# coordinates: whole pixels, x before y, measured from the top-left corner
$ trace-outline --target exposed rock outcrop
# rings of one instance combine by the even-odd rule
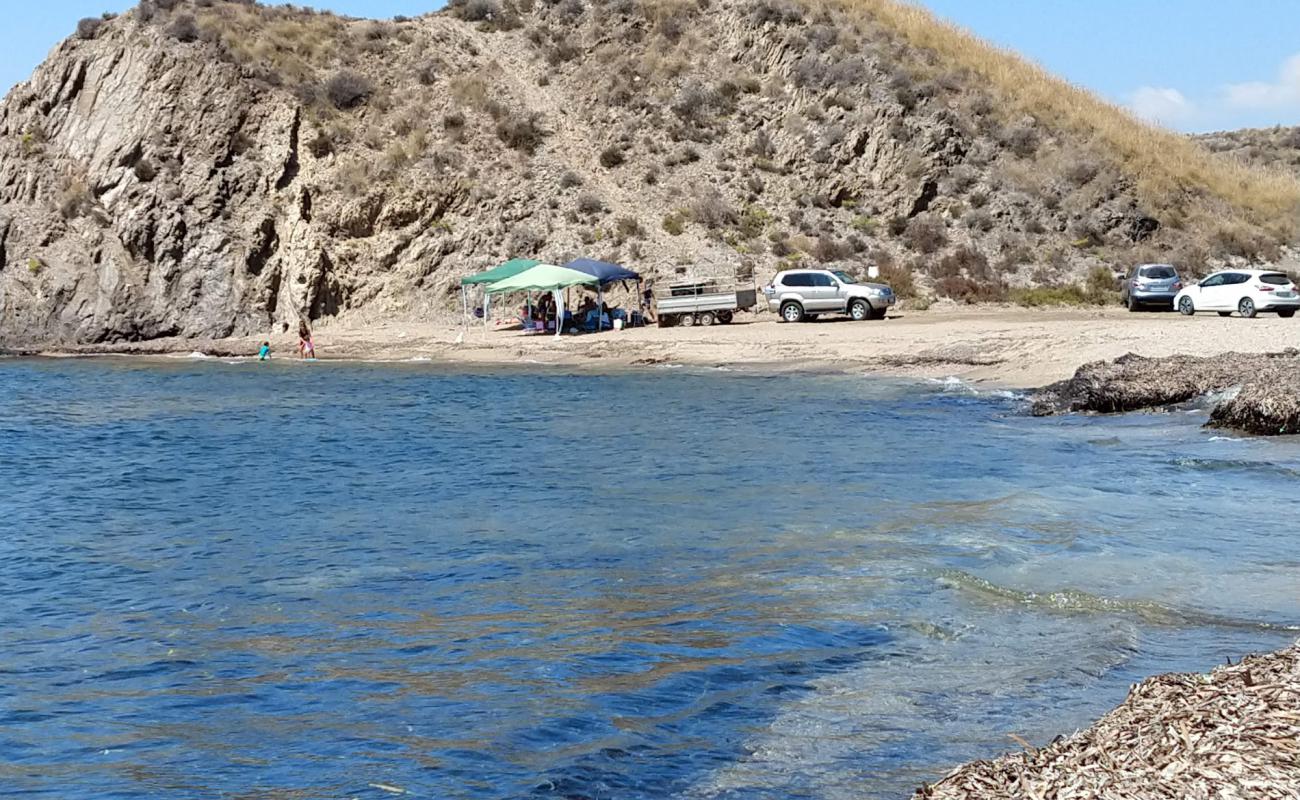
[[[1133,687],[1124,703],[1088,729],[1039,748],[962,766],[934,785],[919,788],[913,800],[996,800],[1016,798],[1051,798],[1087,800],[1094,798],[1154,798],[1240,797],[1285,799],[1300,796],[1300,715],[1300,649],[1299,645],[1271,654],[1248,656],[1236,665],[1221,667],[1208,674],[1172,674],[1153,677]]]
[[[763,279],[782,266],[812,262],[881,266],[898,285],[995,299],[1008,286],[1069,281],[1154,245],[1214,257],[1231,255],[1192,221],[1222,218],[1251,247],[1285,236],[1300,189],[1261,175],[1241,197],[1219,196],[1242,185],[1242,175],[1183,141],[1116,118],[1094,132],[1072,89],[892,3],[712,2],[461,2],[446,12],[384,23],[231,0],[149,2],[109,22],[83,26],[0,105],[0,344],[23,346],[260,334],[295,326],[300,318],[415,316],[451,313],[459,277],[517,255],[560,262],[581,253],[623,262],[657,275],[735,271]],[[1191,147],[1159,166],[1146,157]]]

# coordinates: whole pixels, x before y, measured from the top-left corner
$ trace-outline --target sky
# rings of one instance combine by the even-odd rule
[[[1085,87],[1151,121],[1177,130],[1194,132],[1275,125],[1300,125],[1300,2],[1293,0],[942,0],[914,0],[988,40],[1028,56],[1056,74]],[[6,3],[4,27],[0,31],[0,92],[25,79],[56,43],[71,33],[80,18],[133,7],[128,0],[45,0],[41,3]],[[309,4],[351,15],[381,18],[400,14],[415,16],[442,5],[436,0],[320,0]]]

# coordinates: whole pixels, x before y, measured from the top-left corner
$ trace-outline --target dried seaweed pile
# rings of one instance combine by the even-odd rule
[[[1213,410],[1209,424],[1213,427],[1228,428],[1261,435],[1287,435],[1300,434],[1300,368],[1269,370],[1246,383],[1236,397],[1220,404]]]
[[[1068,412],[1085,412],[1118,413],[1173,405],[1236,386],[1281,362],[1295,362],[1295,352],[1290,351],[1280,354],[1259,354],[1231,353],[1210,357],[1176,356],[1164,358],[1151,358],[1129,354],[1113,361],[1089,363],[1078,369],[1073,377],[1039,390],[1032,398],[1032,413],[1040,416]]]
[[[935,785],[918,789],[913,800],[1028,798],[1051,800],[1125,800],[1213,798],[1300,799],[1300,648],[1299,644],[1277,653],[1247,657],[1239,665],[1222,667],[1207,675],[1172,674],[1153,677],[1134,687],[1125,702],[1090,728],[1043,748],[962,766]]]

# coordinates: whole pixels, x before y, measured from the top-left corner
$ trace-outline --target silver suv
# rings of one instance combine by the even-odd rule
[[[843,313],[855,320],[883,319],[889,307],[895,305],[896,299],[890,286],[876,283],[861,283],[847,273],[839,270],[804,269],[782,271],[763,290],[771,310],[780,314],[781,319],[786,322],[796,322],[815,319],[821,313]]]

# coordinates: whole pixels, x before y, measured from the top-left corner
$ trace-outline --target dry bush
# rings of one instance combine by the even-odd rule
[[[832,236],[824,234],[816,239],[810,254],[819,262],[826,263],[841,261],[853,255],[855,249],[848,244],[837,240]]]
[[[499,140],[514,149],[527,154],[533,154],[545,138],[545,132],[541,125],[541,115],[537,113],[531,113],[521,117],[508,117],[500,120],[495,127],[495,132]]]
[[[675,236],[681,235],[685,229],[685,215],[679,211],[665,215],[661,223],[661,227],[670,235]]]
[[[700,194],[690,202],[689,209],[692,219],[710,230],[714,231],[733,226],[739,221],[739,216],[735,208],[717,192],[713,191]]]
[[[634,218],[625,216],[617,219],[615,225],[616,232],[621,238],[628,239],[638,239],[644,237],[645,232],[639,221]]]
[[[1000,281],[982,282],[960,275],[938,278],[933,285],[938,296],[947,297],[956,301],[971,304],[984,302],[993,303],[1006,301],[1008,294],[1007,286]]]
[[[326,96],[335,107],[341,110],[352,109],[362,104],[374,91],[373,84],[364,76],[349,70],[341,70],[333,75],[325,85]]]
[[[803,22],[803,9],[798,5],[787,0],[759,0],[750,7],[749,18],[751,23],[757,25],[773,24],[778,25],[794,25]]]
[[[452,0],[447,5],[454,15],[463,20],[471,22],[479,22],[491,20],[501,15],[503,10],[499,0]]]
[[[76,37],[83,40],[90,40],[95,38],[105,23],[105,19],[94,17],[82,18],[77,24],[76,29]]]
[[[616,167],[621,165],[625,162],[626,158],[625,154],[622,148],[616,145],[612,145],[603,149],[599,156],[599,163],[607,169]]]
[[[876,265],[879,271],[879,276],[877,280],[891,287],[897,296],[904,299],[917,297],[918,291],[912,270],[906,266],[898,264],[889,252],[881,251],[873,251],[868,258]]]
[[[902,236],[904,242],[909,249],[924,254],[933,254],[942,248],[947,242],[947,236],[946,225],[942,219],[931,214],[924,214],[913,218],[906,226]]]
[[[604,212],[606,208],[603,200],[597,196],[591,193],[584,193],[579,196],[577,200],[576,208],[579,213],[589,216],[593,216]]]
[[[995,223],[994,219],[990,213],[982,209],[975,209],[967,212],[963,217],[962,221],[970,230],[983,233],[987,233],[993,229]]]
[[[87,215],[92,209],[94,205],[94,200],[88,187],[84,181],[78,180],[73,180],[65,187],[60,197],[59,210],[64,219],[70,220]]]
[[[167,29],[167,34],[178,41],[187,43],[197,41],[202,33],[194,16],[186,13],[177,15]]]
[[[559,185],[561,189],[567,189],[583,185],[583,180],[578,174],[571,170],[563,173],[559,180]]]

